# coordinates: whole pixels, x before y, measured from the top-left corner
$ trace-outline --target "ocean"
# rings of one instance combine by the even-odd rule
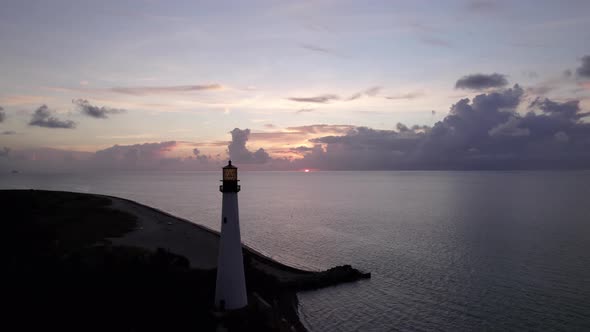
[[[311,331],[389,331],[562,330],[590,330],[590,171],[562,172],[466,172],[396,171],[342,172],[240,172],[241,190],[239,198],[243,242],[283,263],[297,267],[316,270],[347,264],[372,273],[372,279],[299,294],[301,319]],[[155,207],[214,229],[220,229],[221,194],[218,189],[221,172],[118,172],[85,174],[0,174],[0,189],[33,188],[107,194],[131,199]]]

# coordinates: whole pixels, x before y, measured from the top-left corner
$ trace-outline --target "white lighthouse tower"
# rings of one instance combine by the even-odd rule
[[[239,222],[238,195],[240,188],[238,184],[237,171],[237,167],[233,166],[230,160],[227,166],[223,167],[223,177],[220,189],[223,195],[222,200],[221,233],[219,248],[215,297],[215,307],[221,310],[230,310],[242,308],[247,305],[247,299]]]

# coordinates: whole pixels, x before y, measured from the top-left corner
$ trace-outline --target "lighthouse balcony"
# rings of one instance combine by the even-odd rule
[[[219,188],[220,192],[239,192],[241,188],[241,186],[236,184],[227,184],[224,186],[225,185],[220,185]]]

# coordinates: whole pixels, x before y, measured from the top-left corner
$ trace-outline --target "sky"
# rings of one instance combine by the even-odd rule
[[[58,170],[147,169],[194,170],[216,169],[230,158],[248,169],[274,170],[389,169],[590,169],[590,38],[590,2],[581,0],[549,1],[178,1],[143,0],[129,1],[59,1],[0,0],[0,170]]]

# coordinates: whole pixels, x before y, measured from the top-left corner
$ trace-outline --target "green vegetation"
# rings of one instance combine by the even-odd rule
[[[37,257],[41,252],[47,255],[57,255],[61,256],[100,242],[107,242],[107,238],[121,236],[135,228],[137,224],[136,217],[130,214],[108,208],[110,202],[109,198],[93,195],[64,192],[57,192],[26,190],[16,190],[12,191],[0,191],[0,200],[4,207],[5,218],[2,227],[6,234],[10,234],[8,241],[11,248],[18,249],[15,253],[20,257],[27,253]]]

